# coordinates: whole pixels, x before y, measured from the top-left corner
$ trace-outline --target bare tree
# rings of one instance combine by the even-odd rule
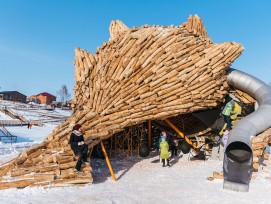
[[[68,89],[66,85],[62,85],[61,89],[56,93],[60,96],[61,104],[62,102],[62,108],[64,104],[66,104],[67,101],[70,97],[70,93],[69,95]]]

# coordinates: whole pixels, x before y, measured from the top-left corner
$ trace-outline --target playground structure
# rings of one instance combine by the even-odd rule
[[[235,87],[244,91],[252,96],[254,96],[259,105],[259,108],[248,116],[239,121],[230,132],[229,138],[227,144],[225,151],[225,156],[223,165],[224,179],[224,188],[231,189],[239,191],[248,191],[252,172],[253,155],[251,141],[251,136],[255,136],[271,127],[271,87],[256,78],[242,72],[235,70],[230,70],[228,74],[227,80],[230,85]]]
[[[226,42],[219,44],[214,44],[209,37],[198,15],[189,17],[188,21],[179,26],[147,26],[129,28],[119,21],[113,21],[110,26],[110,40],[97,49],[94,55],[79,48],[75,48],[75,80],[76,80],[73,109],[73,115],[53,130],[41,144],[31,147],[23,152],[15,159],[0,167],[0,176],[9,176],[1,178],[0,189],[15,187],[19,188],[27,186],[43,186],[63,184],[73,184],[92,183],[91,166],[83,164],[84,173],[73,173],[77,158],[69,147],[68,140],[74,124],[81,124],[84,130],[85,140],[91,151],[95,145],[101,143],[103,151],[105,151],[102,141],[124,131],[132,131],[126,128],[147,122],[149,129],[151,120],[176,132],[189,146],[196,150],[198,149],[198,144],[189,138],[204,134],[211,130],[210,126],[217,120],[216,113],[209,123],[203,124],[198,118],[211,112],[219,112],[230,90],[229,84],[235,87],[235,81],[229,82],[231,74],[227,77],[227,72],[232,62],[243,52],[243,46],[234,42]],[[247,90],[237,86],[236,97],[244,98],[249,101],[255,97],[255,92],[246,93]],[[225,184],[229,180],[233,186],[238,182],[226,166]],[[134,150],[132,132],[125,134],[130,140],[129,148]],[[253,136],[266,130],[268,125],[255,131]],[[246,170],[252,166],[250,153],[247,157],[249,161],[246,166]],[[241,183],[248,187],[250,175]],[[233,160],[232,164],[237,166],[239,153],[237,153],[237,160]],[[121,147],[121,142],[115,141],[114,145]],[[148,136],[148,147],[152,145]],[[250,142],[246,140],[246,144]]]

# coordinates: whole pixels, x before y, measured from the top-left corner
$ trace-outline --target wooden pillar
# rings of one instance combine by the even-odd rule
[[[148,120],[148,147],[151,148],[151,120]]]
[[[110,172],[111,174],[112,179],[115,181],[116,181],[116,178],[113,170],[108,157],[104,146],[102,140],[101,143],[102,150],[104,154],[106,161],[107,164]]]
[[[92,155],[93,148],[90,148],[89,152],[87,156],[87,158],[91,158],[91,153]]]
[[[165,122],[167,122],[169,126],[175,130],[179,135],[180,137],[185,139],[187,143],[191,145],[194,149],[198,147],[194,144],[193,144],[191,140],[190,140],[186,137],[184,135],[169,119],[165,119]]]

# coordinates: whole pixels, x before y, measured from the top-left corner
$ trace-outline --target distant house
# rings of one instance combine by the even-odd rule
[[[56,96],[53,95],[46,92],[41,93],[36,95],[33,95],[27,98],[27,102],[33,102],[39,104],[44,104],[49,105],[54,101],[56,101]]]
[[[19,102],[26,103],[26,96],[23,94],[17,91],[2,91],[4,92],[0,92],[0,100],[14,101]]]
[[[54,109],[57,108],[61,108],[62,104],[61,102],[53,101],[51,104],[51,105]]]
[[[73,106],[71,105],[74,104],[74,102],[72,98],[70,101],[69,99],[66,103],[66,106],[69,107]]]
[[[61,108],[64,110],[72,110],[72,107],[74,103],[73,99],[66,101],[66,104]]]

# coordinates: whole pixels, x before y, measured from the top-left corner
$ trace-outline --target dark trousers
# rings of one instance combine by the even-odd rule
[[[165,166],[165,160],[167,160],[167,164],[169,167],[169,159],[162,159],[163,166]]]
[[[224,117],[224,119],[227,124],[227,128],[231,128],[231,120],[230,116],[223,115]]]
[[[172,146],[171,155],[171,157],[174,157],[174,155],[177,156],[177,147],[176,146]]]
[[[88,145],[84,144],[80,151],[79,153],[78,151],[78,155],[80,155],[77,162],[76,167],[77,170],[79,171],[81,168],[82,161],[85,162],[87,162],[87,155],[88,149]]]

